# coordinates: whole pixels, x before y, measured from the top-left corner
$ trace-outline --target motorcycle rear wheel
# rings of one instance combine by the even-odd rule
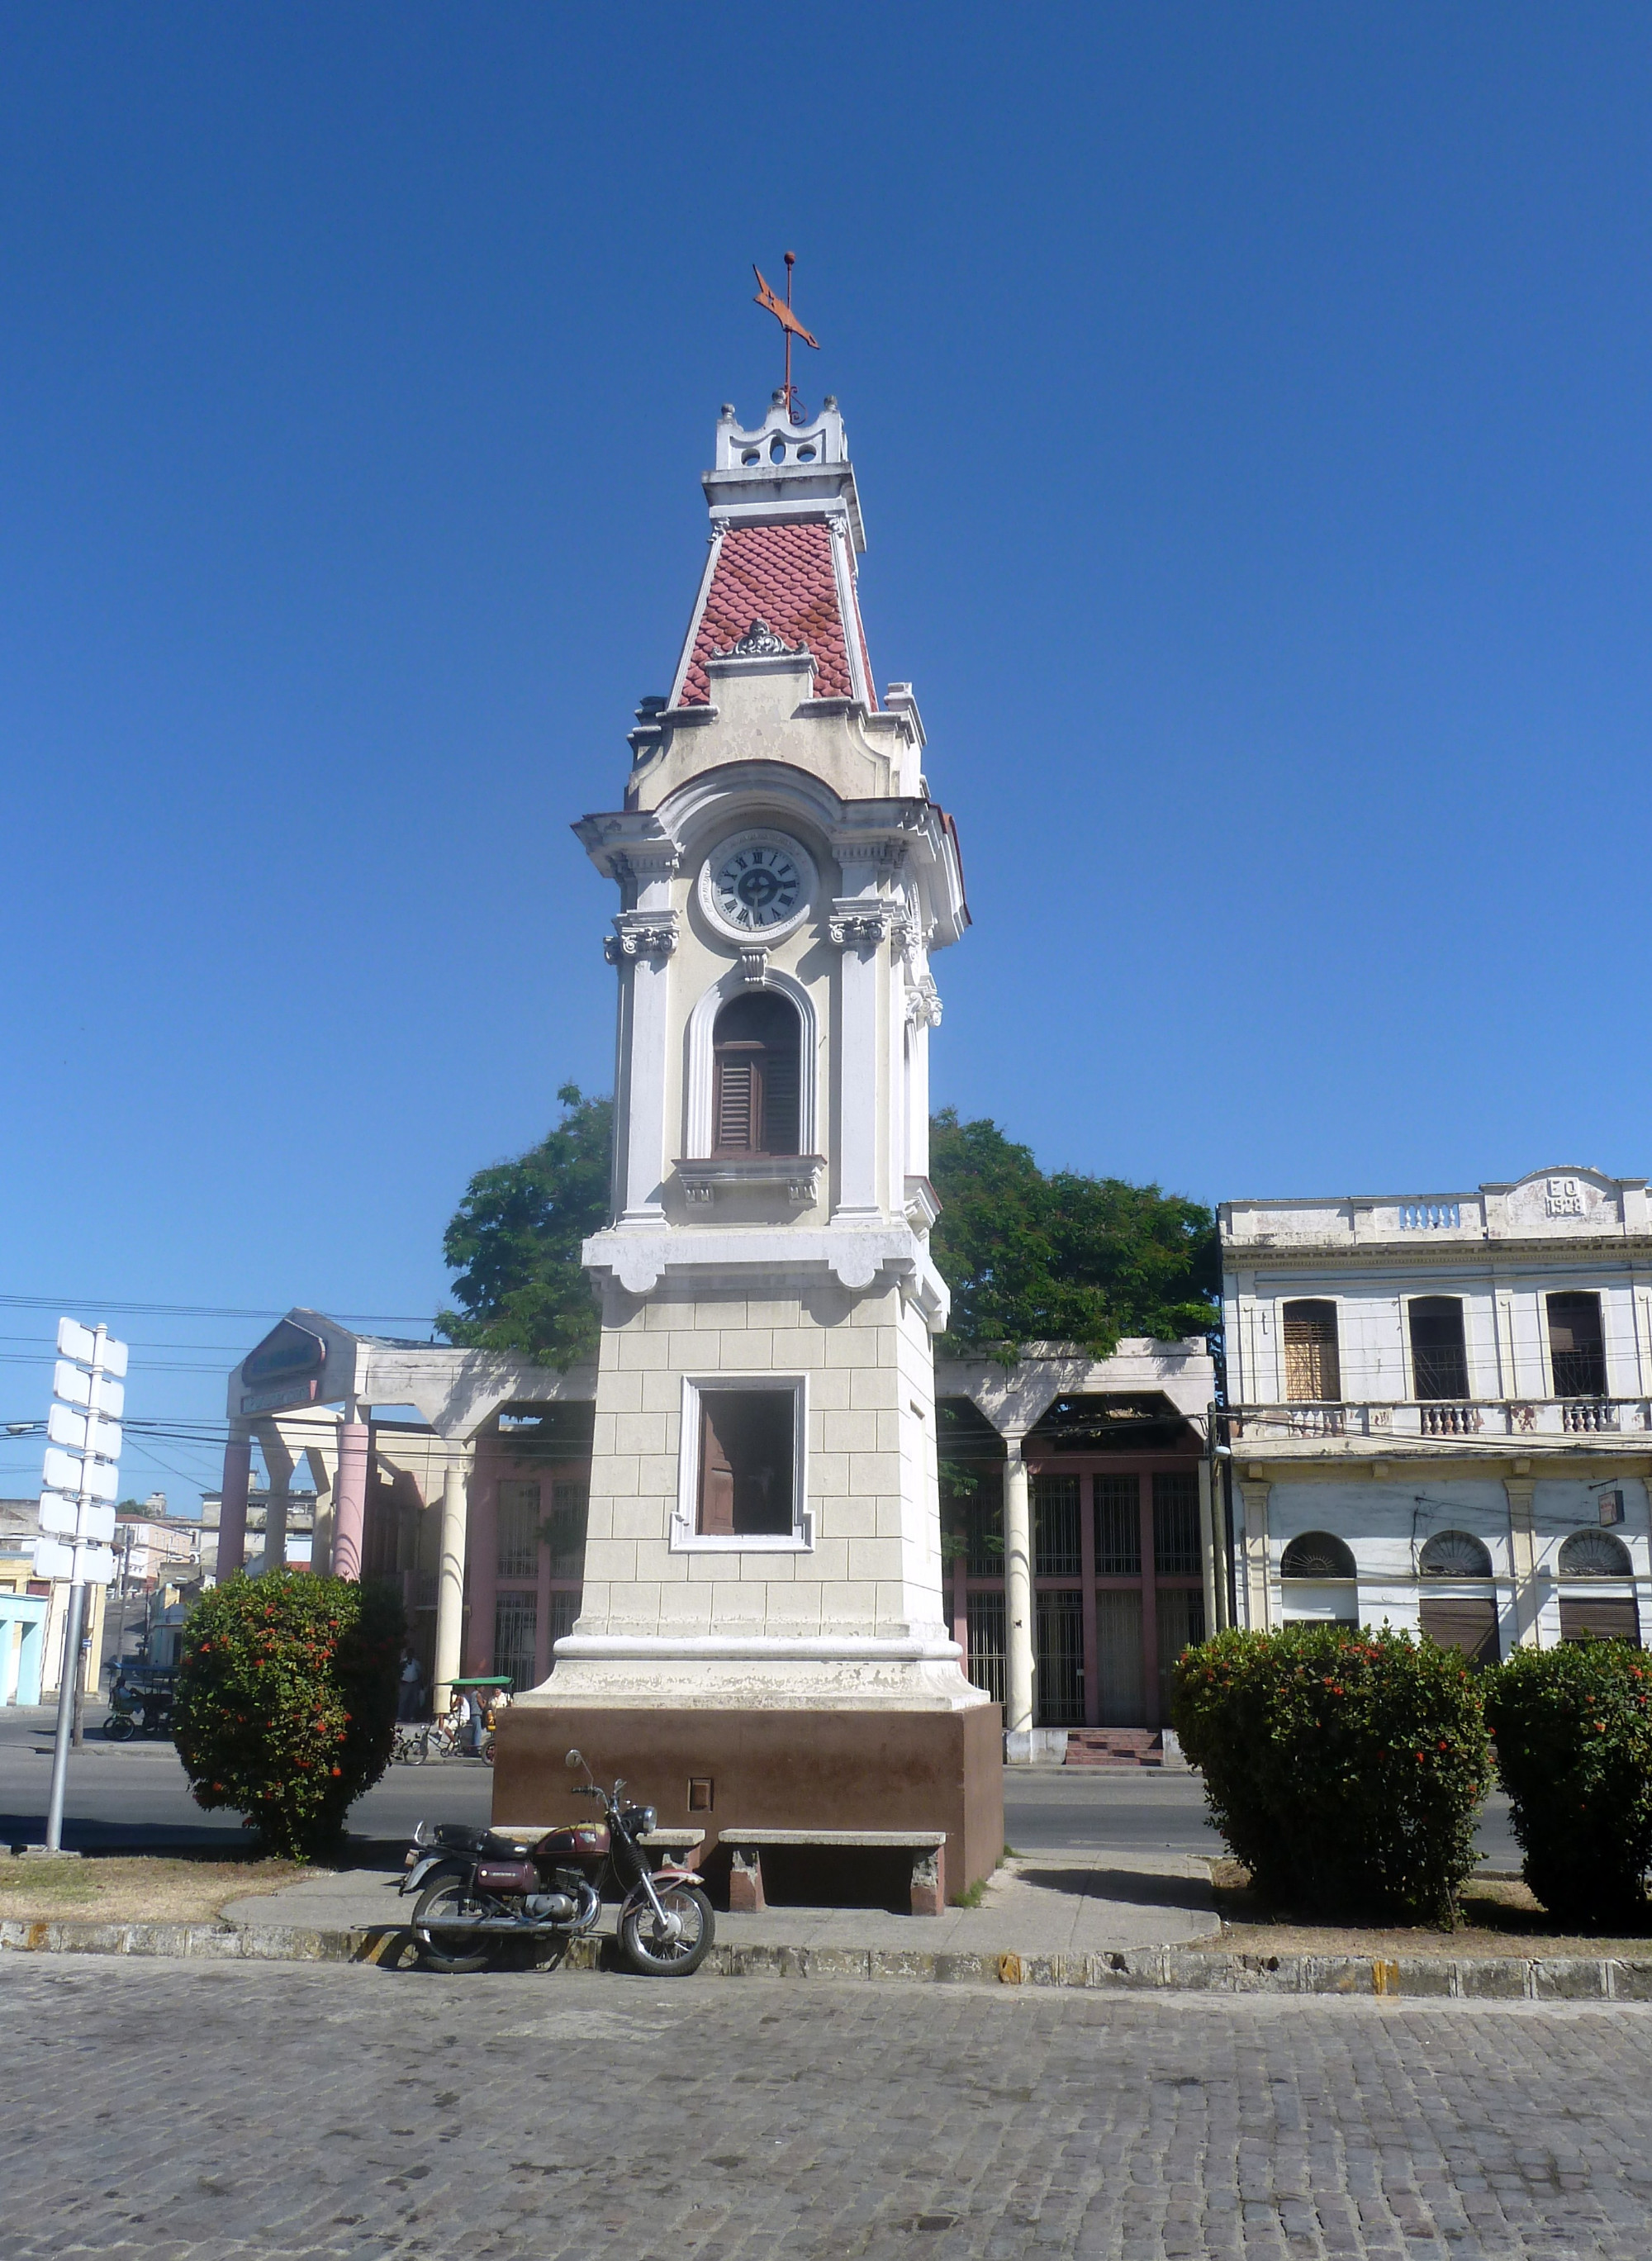
[[[687,1976],[700,1968],[715,1941],[715,1917],[707,1897],[699,1887],[682,1884],[656,1886],[658,1898],[668,1913],[678,1917],[683,1927],[675,1939],[660,1936],[653,1909],[643,1900],[628,1910],[622,1919],[620,1935],[622,1951],[636,1970],[649,1976]]]
[[[116,1742],[124,1742],[133,1738],[137,1732],[137,1722],[129,1715],[111,1712],[105,1719],[104,1728],[104,1740]]]
[[[416,1903],[411,1927],[424,1966],[435,1971],[457,1975],[485,1970],[491,1959],[492,1949],[485,1943],[461,1947],[460,1942],[474,1940],[474,1934],[449,1933],[444,1935],[441,1928],[442,1919],[462,1918],[478,1905],[467,1890],[463,1877],[455,1871],[435,1877]]]

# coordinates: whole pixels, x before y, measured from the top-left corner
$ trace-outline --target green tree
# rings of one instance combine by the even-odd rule
[[[1071,1340],[1103,1357],[1128,1333],[1171,1340],[1215,1327],[1219,1266],[1213,1219],[1207,1208],[1150,1187],[1067,1171],[1047,1174],[989,1119],[962,1123],[950,1109],[933,1117],[931,1174],[944,1207],[930,1247],[953,1296],[951,1330],[940,1346],[948,1354],[988,1349],[1009,1363],[1027,1340]],[[609,1220],[612,1102],[585,1097],[571,1084],[558,1093],[564,1116],[539,1146],[475,1175],[443,1240],[457,1308],[437,1317],[450,1340],[476,1347],[519,1351],[562,1369],[595,1354],[599,1322],[579,1257],[581,1241]]]
[[[595,1355],[600,1328],[590,1285],[580,1264],[581,1242],[609,1223],[613,1116],[611,1099],[585,1097],[576,1085],[561,1087],[562,1118],[541,1143],[517,1159],[482,1170],[473,1177],[442,1240],[444,1259],[456,1274],[452,1289],[458,1310],[439,1312],[436,1324],[452,1342],[472,1347],[519,1352],[561,1370]]]
[[[1168,1340],[1210,1331],[1218,1323],[1219,1257],[1213,1214],[1205,1207],[1159,1188],[1067,1171],[1044,1173],[1028,1147],[1010,1141],[990,1118],[962,1123],[949,1108],[931,1119],[931,1177],[944,1208],[931,1236],[932,1256],[952,1292],[951,1327],[938,1347],[945,1355],[988,1349],[1009,1362],[1028,1340],[1057,1339],[1079,1343],[1096,1357],[1107,1356],[1124,1334]]]

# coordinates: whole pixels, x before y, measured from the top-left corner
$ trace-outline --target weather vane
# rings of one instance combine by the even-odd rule
[[[799,426],[807,420],[807,413],[793,385],[791,370],[792,340],[794,335],[811,348],[819,350],[819,341],[800,322],[792,309],[793,270],[796,262],[796,255],[788,249],[784,255],[786,271],[785,301],[781,301],[754,263],[753,271],[759,287],[753,301],[775,315],[785,334],[784,403],[789,421]]]

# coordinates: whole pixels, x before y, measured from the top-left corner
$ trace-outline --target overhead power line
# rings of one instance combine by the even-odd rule
[[[0,1294],[0,1308],[64,1311],[88,1310],[134,1316],[231,1319],[268,1323],[285,1317],[285,1308],[246,1309],[130,1302],[75,1296],[54,1297]],[[332,1311],[324,1315],[342,1323],[363,1324],[372,1323],[408,1324],[431,1327],[434,1315],[428,1311],[414,1315]]]

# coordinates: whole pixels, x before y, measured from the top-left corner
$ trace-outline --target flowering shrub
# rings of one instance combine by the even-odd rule
[[[1268,1635],[1230,1630],[1185,1653],[1176,1664],[1172,1719],[1189,1759],[1203,1771],[1212,1820],[1266,1898],[1304,1912],[1341,1916],[1372,1914],[1445,1924],[1454,1920],[1457,1894],[1474,1868],[1473,1828],[1493,1768],[1479,1684],[1458,1652],[1390,1632],[1301,1623]]]
[[[404,1622],[399,1599],[392,1589],[284,1569],[253,1579],[239,1574],[197,1601],[184,1625],[174,1718],[174,1739],[201,1806],[239,1810],[275,1855],[303,1858],[338,1840],[348,1805],[383,1775],[391,1746]]]
[[[1512,1799],[1513,1830],[1524,1851],[1524,1880],[1556,1921],[1585,1928],[1643,1922],[1648,1911],[1643,1879],[1652,1861],[1652,1661],[1627,1642],[1588,1640],[1544,1651],[1519,1648],[1489,1677],[1487,1705],[1502,1781]]]

